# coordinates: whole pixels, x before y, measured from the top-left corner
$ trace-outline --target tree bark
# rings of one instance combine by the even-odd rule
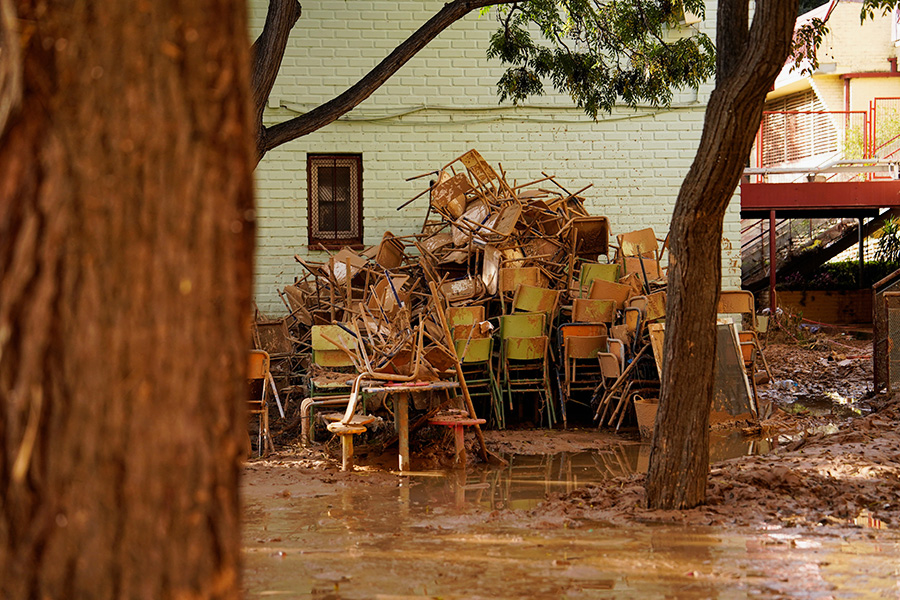
[[[21,105],[0,134],[0,598],[236,598],[240,596],[239,471],[246,430],[244,415],[253,246],[252,179],[253,157],[246,14],[241,0],[17,1],[24,87]]]
[[[260,104],[260,94],[254,95],[259,118],[259,137],[257,141],[258,160],[262,159],[267,151],[317,130],[331,123],[354,108],[366,99],[422,49],[448,27],[474,10],[494,5],[509,4],[519,0],[452,0],[393,51],[353,86],[335,98],[304,114],[266,128],[262,124],[262,113],[269,94],[265,94]],[[289,21],[292,0],[271,0],[265,28],[254,46],[271,46],[270,54],[279,60],[257,61],[254,67],[254,80],[270,81],[269,92],[277,74],[291,28],[275,27],[275,23],[283,25]],[[273,11],[280,14],[273,17]]]
[[[671,245],[668,278],[668,295],[661,396],[646,483],[647,505],[656,509],[688,509],[704,502],[709,469],[709,417],[715,373],[715,317],[721,278],[721,242],[725,212],[738,182],[761,118],[764,99],[788,56],[798,0],[759,0],[749,30],[747,0],[719,0],[717,36],[717,77],[707,110],[699,149],[677,197],[670,230]]]
[[[255,109],[254,121],[257,131],[257,155],[261,158],[265,153],[264,143],[266,131],[263,125],[263,115],[272,89],[277,78],[291,30],[301,16],[302,10],[298,0],[269,0],[267,15],[263,30],[251,49],[251,84],[253,105]]]

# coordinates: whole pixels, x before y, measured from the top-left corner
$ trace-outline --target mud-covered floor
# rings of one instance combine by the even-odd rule
[[[651,511],[641,508],[643,473],[650,451],[633,433],[622,436],[594,429],[485,432],[489,448],[510,460],[505,467],[472,463],[465,472],[439,468],[449,456],[449,447],[413,456],[413,474],[405,478],[392,473],[397,454],[361,457],[354,473],[341,473],[334,457],[320,450],[289,449],[247,465],[242,489],[245,507],[245,589],[249,598],[644,598],[762,598],[900,597],[900,402],[871,394],[870,343],[821,334],[803,346],[770,344],[766,354],[776,380],[760,389],[778,408],[759,430],[713,432],[707,506],[689,511]]]

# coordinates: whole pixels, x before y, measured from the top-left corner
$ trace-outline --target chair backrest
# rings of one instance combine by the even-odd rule
[[[405,275],[396,275],[390,278],[390,282],[386,276],[381,277],[375,285],[374,290],[367,290],[368,299],[367,306],[370,311],[375,312],[382,310],[390,317],[394,316],[400,307],[397,300],[405,304],[409,299],[409,292],[402,290],[403,286],[410,278]]]
[[[617,239],[619,243],[621,256],[627,257],[646,256],[644,257],[656,258],[656,253],[658,249],[658,242],[652,228],[648,228],[617,235]]]
[[[642,311],[638,308],[634,307],[626,307],[624,311],[624,325],[629,335],[634,336],[638,334],[638,330],[641,326],[643,315]]]
[[[647,304],[644,316],[647,321],[652,321],[664,317],[666,313],[666,292],[662,290],[647,296]]]
[[[717,314],[734,314],[749,315],[751,328],[756,329],[755,306],[754,298],[751,292],[744,290],[731,290],[720,292],[717,308]]]
[[[577,298],[573,300],[572,319],[575,322],[610,323],[615,322],[616,312],[616,302],[613,300],[602,300],[582,298]]]
[[[351,352],[356,349],[356,338],[348,332],[336,325],[315,325],[311,327],[312,341],[312,356],[314,364],[324,367],[344,367],[355,366],[353,360],[336,344],[332,340],[341,342]]]
[[[634,257],[622,257],[623,275],[631,273],[635,273],[646,283],[660,279],[662,275],[662,272],[659,263],[655,258],[642,257]],[[643,277],[646,272],[646,278]]]
[[[582,265],[579,281],[580,285],[583,289],[589,289],[592,282],[597,279],[612,282],[616,282],[619,277],[619,265],[615,263],[606,264],[596,263],[586,263]]]
[[[521,267],[515,268],[503,267],[498,270],[498,289],[500,293],[514,293],[519,285],[526,285],[538,287],[545,285],[545,279],[539,267]]]
[[[558,290],[552,290],[545,288],[527,285],[520,285],[516,290],[512,305],[512,312],[519,312],[542,313],[552,316],[555,312],[560,293]]]
[[[624,308],[625,301],[632,295],[632,288],[629,286],[597,279],[592,282],[589,295],[589,299],[601,299],[614,300],[616,303],[616,308],[620,309]]]
[[[537,337],[545,334],[547,320],[547,316],[543,313],[518,313],[520,314],[505,315],[500,317],[499,335],[501,339],[507,339],[513,337]]]
[[[625,345],[623,341],[615,338],[609,338],[608,341],[609,353],[613,354],[619,360],[620,369],[624,368],[625,352]]]
[[[620,364],[618,359],[614,354],[601,352],[597,354],[602,376],[608,379],[619,377],[621,373]]]
[[[749,366],[755,363],[757,348],[754,343],[755,333],[750,331],[742,331],[738,333],[739,343],[743,361],[745,366]]]
[[[634,296],[628,299],[625,303],[626,308],[638,309],[643,316],[646,312],[648,301],[647,296],[642,295],[640,296]]]
[[[547,354],[548,338],[545,336],[537,337],[511,337],[506,339],[504,353],[507,358],[515,360],[532,360],[545,359]]]
[[[609,337],[621,340],[627,345],[631,344],[635,338],[634,334],[629,330],[627,324],[621,324],[619,325],[615,325],[610,328]],[[636,327],[635,329],[631,331],[636,331]]]
[[[474,305],[476,306],[450,307],[446,310],[446,316],[448,327],[452,330],[459,325],[471,325],[485,320],[485,309],[483,305]]]
[[[585,337],[604,336],[608,335],[608,329],[606,324],[597,322],[591,323],[580,323],[576,322],[561,324],[558,328],[558,334],[564,340],[569,337]]]
[[[455,345],[457,354],[461,362],[465,364],[486,362],[491,360],[493,339],[489,337],[476,339],[459,339],[455,340]]]
[[[315,350],[341,350],[340,346],[333,342],[338,341],[343,344],[347,348],[353,350],[356,346],[356,337],[337,325],[315,325],[311,327],[312,347]]]
[[[247,378],[251,380],[266,378],[270,368],[270,358],[268,352],[261,350],[250,350],[248,366],[248,374]]]
[[[608,340],[607,336],[571,336],[566,338],[564,344],[565,358],[570,359],[588,359],[595,358],[599,352],[604,352],[609,348],[607,344]]]
[[[482,328],[480,323],[469,325],[458,325],[453,328],[452,334],[453,340],[478,339],[486,338],[491,336],[491,332],[490,328]]]

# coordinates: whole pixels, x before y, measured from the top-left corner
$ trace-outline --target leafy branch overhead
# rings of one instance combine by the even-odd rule
[[[707,35],[692,28],[678,27],[685,9],[703,18],[705,9],[702,0],[686,0],[682,3],[665,0],[532,0],[493,8],[501,25],[490,41],[487,57],[498,59],[508,67],[498,84],[500,98],[518,103],[529,97],[544,94],[544,80],[549,80],[557,91],[568,94],[580,108],[595,119],[600,112],[609,112],[620,101],[632,107],[643,103],[657,106],[671,103],[674,91],[683,88],[696,88],[713,74],[716,60],[714,45]]]

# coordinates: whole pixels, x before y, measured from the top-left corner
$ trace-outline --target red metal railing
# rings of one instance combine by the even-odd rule
[[[865,158],[869,156],[870,137],[869,114],[865,111],[764,111],[756,142],[756,165],[760,167],[784,166],[807,158],[838,154],[854,158]]]
[[[764,111],[756,141],[756,166],[764,168],[790,165],[804,159],[835,154],[845,159],[900,159],[900,97],[878,97],[869,102],[868,111]],[[887,174],[862,173],[858,174],[831,174],[827,180],[861,179],[866,180],[889,178]],[[762,181],[764,176],[756,176],[755,181]]]

